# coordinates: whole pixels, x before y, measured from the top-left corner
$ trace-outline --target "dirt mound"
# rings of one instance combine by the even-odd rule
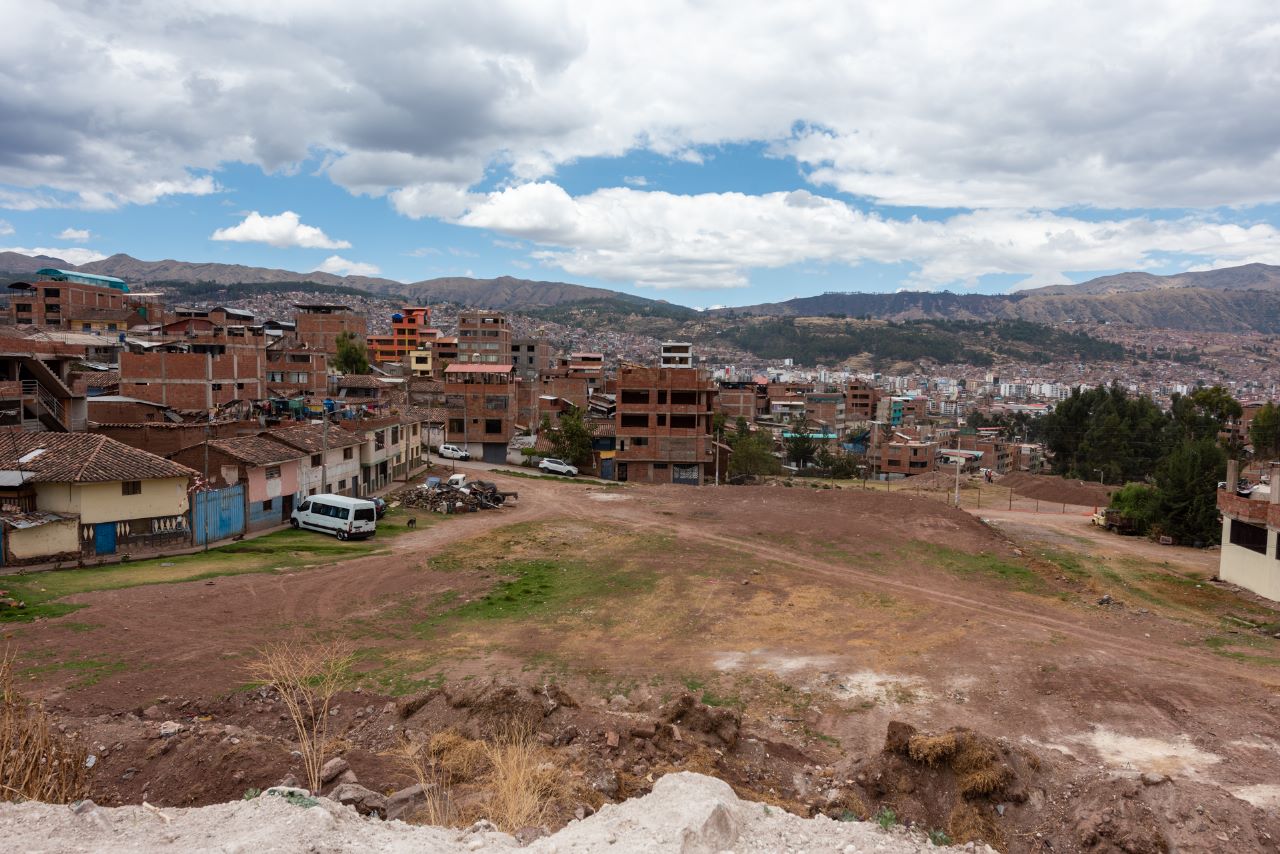
[[[911,724],[895,721],[888,724],[884,752],[859,778],[870,802],[892,809],[898,819],[932,828],[942,828],[955,843],[984,842],[1003,852],[1009,850],[1004,823],[1000,821],[1010,804],[1023,804],[1028,800],[1027,780],[1033,779],[1040,768],[1039,758],[1030,753],[959,726],[936,734],[919,733]]]
[[[1085,506],[1105,506],[1109,503],[1111,494],[1117,487],[1087,481],[1067,479],[1048,475],[1037,475],[1021,472],[1015,472],[1003,476],[997,481],[997,485],[1009,488],[1016,494],[1023,497],[1054,503],[1061,503]]]

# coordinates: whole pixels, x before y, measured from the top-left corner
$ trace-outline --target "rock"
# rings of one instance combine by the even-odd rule
[[[84,815],[96,809],[96,803],[89,799],[84,799],[69,805],[70,810],[77,815]]]
[[[142,718],[149,720],[159,720],[163,715],[162,710],[156,705],[152,705],[144,710],[142,713]]]
[[[168,720],[161,724],[158,731],[161,737],[168,738],[173,736],[183,731],[186,727],[182,724],[176,721]]]
[[[905,756],[909,755],[909,745],[911,737],[917,733],[916,728],[908,723],[897,721],[892,721],[887,725],[886,739],[884,748],[886,752]]]
[[[137,769],[133,767],[130,767],[125,770],[121,776],[121,781],[128,781],[132,779],[137,774]]]
[[[538,839],[549,835],[545,827],[523,827],[516,831],[514,835],[519,845],[526,846]]]
[[[619,734],[615,730],[610,730],[605,733],[606,746],[610,748],[615,748],[619,746],[620,740]]]
[[[417,805],[426,799],[423,787],[419,784],[415,784],[390,794],[387,799],[387,805],[386,820],[395,820],[408,813]]]
[[[631,728],[630,733],[632,737],[642,739],[651,739],[657,734],[657,727],[655,723],[651,722],[645,722],[636,725]]]
[[[335,757],[325,762],[320,771],[320,779],[322,783],[328,783],[350,768],[349,763],[343,757]]]
[[[624,710],[628,708],[629,702],[626,697],[620,694],[616,694],[611,696],[608,702],[609,707],[616,710]]]
[[[1154,786],[1162,784],[1169,781],[1168,777],[1164,775],[1152,772],[1146,772],[1141,775],[1141,780],[1144,785],[1149,786]]]
[[[620,782],[616,773],[611,768],[603,768],[588,777],[588,785],[593,789],[609,798],[616,798],[620,788]]]
[[[303,798],[310,797],[310,793],[307,789],[294,786],[279,785],[268,788],[262,793],[264,796],[285,797],[299,797]]]
[[[387,798],[356,783],[343,783],[328,794],[329,799],[348,806],[354,806],[361,815],[372,815],[385,816],[387,809]]]
[[[663,724],[679,724],[686,733],[696,733],[710,736],[727,747],[732,747],[737,741],[741,724],[741,713],[735,710],[726,708],[708,706],[697,700],[691,693],[685,692],[659,709],[659,721]]]
[[[356,775],[351,769],[347,769],[332,780],[334,786],[346,783],[355,783],[359,781]]]
[[[1098,600],[1097,604],[1105,606],[1114,603],[1113,597],[1109,594],[1105,594]]]

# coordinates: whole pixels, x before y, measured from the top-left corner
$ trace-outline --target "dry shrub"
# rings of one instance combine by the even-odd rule
[[[549,752],[538,744],[527,729],[512,729],[499,740],[485,744],[489,769],[485,782],[490,794],[487,817],[502,830],[510,832],[545,823],[552,807],[566,793],[562,777]]]
[[[329,711],[334,696],[346,681],[354,656],[349,647],[341,642],[315,643],[293,640],[270,645],[261,650],[257,659],[248,666],[251,678],[273,688],[280,697],[295,728],[309,788],[315,794],[321,789],[321,770],[331,743],[328,734]]]
[[[427,752],[433,766],[443,773],[449,783],[471,781],[484,770],[488,762],[488,752],[484,741],[468,739],[452,729],[433,734],[427,745]]]
[[[405,740],[396,755],[416,778],[423,791],[424,803],[414,811],[412,818],[415,823],[444,827],[460,827],[463,823],[454,804],[449,776],[434,762],[426,745]]]
[[[948,758],[955,754],[960,745],[960,734],[954,731],[950,731],[939,735],[911,735],[908,744],[908,752],[911,758],[917,761],[932,765],[943,759]]]
[[[946,830],[954,845],[963,845],[970,842],[984,842],[1001,852],[1007,851],[1007,844],[1000,828],[991,815],[989,806],[985,807],[962,799],[957,802],[949,816]]]
[[[51,803],[69,803],[87,796],[89,771],[86,766],[87,752],[83,745],[67,737],[57,730],[51,717],[40,704],[28,702],[13,686],[13,654],[7,650],[0,657],[0,801],[36,800]]]

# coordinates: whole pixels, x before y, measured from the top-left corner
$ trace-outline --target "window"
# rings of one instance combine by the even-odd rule
[[[694,391],[672,391],[670,397],[672,405],[696,405],[698,402],[698,392]]]
[[[697,425],[697,416],[693,415],[672,415],[670,418],[670,427],[678,429],[694,429]]]
[[[360,521],[375,521],[375,509],[371,508],[360,508],[355,510],[355,520]]]
[[[347,487],[347,483],[346,479],[341,479],[338,485],[339,491],[344,491]]]
[[[210,385],[213,391],[221,391],[223,387],[221,383],[214,383]]]
[[[311,503],[304,500],[297,509],[300,512],[307,512],[311,507]]]
[[[657,426],[662,427],[667,425],[667,414],[657,414]]]
[[[653,470],[665,470],[669,468],[669,463],[653,463]]]
[[[447,428],[449,433],[456,434],[462,434],[465,429],[464,421],[460,418],[449,418]]]
[[[619,403],[624,404],[649,404],[649,394],[648,390],[633,390],[622,390],[620,394]]]
[[[313,467],[322,465],[322,454],[313,454],[310,459],[310,463]]]
[[[622,414],[620,417],[620,426],[627,428],[647,428],[649,425],[649,416],[646,414]]]
[[[663,405],[667,404],[668,392],[665,390],[659,390],[657,399],[659,405]]]
[[[632,444],[639,447],[646,446],[650,443],[647,437],[636,437],[631,439]]]
[[[485,419],[485,433],[491,435],[502,434],[502,419]]]
[[[124,481],[121,483],[122,489],[122,495],[139,495],[142,491],[142,486],[141,481]]]
[[[262,512],[271,512],[274,508],[274,499],[269,499],[262,502],[262,507],[261,505]]]
[[[279,466],[270,466],[265,469],[265,477],[268,479],[279,479],[281,476],[281,470]]]
[[[1230,542],[1235,545],[1252,550],[1265,555],[1267,547],[1267,528],[1233,519],[1230,526]]]
[[[354,453],[353,448],[349,447],[343,449],[343,460],[349,460],[353,459]]]

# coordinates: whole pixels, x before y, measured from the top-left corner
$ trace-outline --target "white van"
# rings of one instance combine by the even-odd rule
[[[295,528],[311,529],[335,534],[339,540],[370,537],[376,533],[376,505],[372,501],[331,494],[318,494],[304,499],[291,515],[291,525]]]

